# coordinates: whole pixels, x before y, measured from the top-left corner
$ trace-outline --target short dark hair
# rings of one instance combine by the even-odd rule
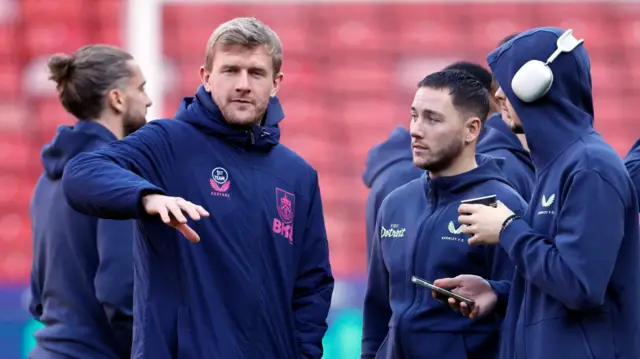
[[[106,95],[110,91],[121,86],[123,80],[131,78],[133,73],[128,61],[133,60],[133,56],[119,48],[108,45],[93,45],[84,46],[72,54],[55,54],[48,59],[48,66],[50,73],[49,79],[54,81],[59,94],[59,98],[64,108],[79,120],[93,120],[98,118],[104,109]]]
[[[508,35],[501,40],[498,45],[499,46],[501,46],[508,42],[517,36],[520,33],[513,33],[509,35]]]
[[[489,93],[483,85],[472,75],[465,71],[459,70],[444,70],[427,75],[423,80],[418,83],[418,88],[430,88],[438,90],[449,90],[454,107],[459,111],[478,117],[483,123],[486,119],[490,110],[489,99]]]
[[[448,66],[443,70],[458,70],[465,71],[474,76],[490,93],[492,90],[493,80],[493,76],[489,70],[478,64],[466,61],[459,61]]]

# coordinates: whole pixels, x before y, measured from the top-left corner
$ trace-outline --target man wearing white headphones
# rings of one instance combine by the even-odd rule
[[[640,138],[633,146],[625,158],[625,164],[633,182],[635,186],[637,194],[639,205],[640,207]]]
[[[450,299],[452,307],[473,318],[506,310],[500,358],[557,359],[591,358],[604,359],[640,359],[640,280],[638,204],[632,183],[621,159],[593,127],[593,108],[589,57],[581,42],[568,31],[552,28],[537,28],[522,33],[488,55],[488,61],[507,101],[513,125],[522,124],[536,170],[536,188],[523,219],[501,203],[495,208],[478,205],[461,205],[459,223],[465,224],[464,233],[470,234],[469,244],[500,244],[517,265],[513,282],[488,282],[477,276],[461,276],[436,281],[435,285],[454,289],[458,294],[476,300],[473,308]]]

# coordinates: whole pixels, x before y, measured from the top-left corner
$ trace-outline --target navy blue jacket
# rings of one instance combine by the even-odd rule
[[[512,222],[500,236],[501,244],[517,267],[508,302],[500,357],[507,359],[519,358],[538,359],[599,358],[639,359],[640,299],[640,239],[637,202],[632,183],[620,157],[594,129],[590,63],[586,49],[581,45],[570,53],[561,54],[550,66],[554,74],[554,82],[547,95],[534,103],[525,103],[517,99],[511,88],[511,81],[517,70],[529,60],[536,59],[544,62],[556,49],[556,41],[563,31],[555,28],[539,28],[526,31],[490,54],[487,59],[491,69],[522,122],[536,172],[536,186],[524,219]]]
[[[285,116],[277,98],[270,99],[264,125],[242,130],[228,125],[209,94],[201,86],[195,97],[185,98],[174,120],[153,121],[137,132],[103,150],[79,156],[69,164],[63,178],[65,191],[71,203],[80,211],[105,218],[138,218],[138,230],[134,248],[136,321],[132,357],[137,358],[163,359],[167,358],[320,359],[333,286],[317,173],[308,163],[279,142],[280,132],[278,124]],[[163,224],[160,219],[143,214],[139,199],[147,193],[168,193],[204,206],[212,216],[189,225],[201,236],[201,243],[191,244],[176,230]]]
[[[625,158],[625,164],[631,178],[635,186],[636,191],[640,207],[640,138],[633,146]]]
[[[533,190],[535,175],[533,163],[527,150],[525,150],[517,136],[503,120],[500,113],[496,113],[487,119],[483,133],[478,141],[477,152],[483,154],[498,158],[505,158],[507,165],[502,167],[506,177],[523,199],[529,200]]]
[[[36,359],[51,358],[129,358],[132,340],[133,282],[133,222],[98,219],[78,212],[71,208],[64,197],[61,179],[67,162],[82,152],[98,149],[116,140],[115,136],[100,124],[88,121],[80,121],[74,127],[60,126],[54,139],[44,147],[41,155],[44,172],[37,184],[30,208],[33,238],[33,258],[31,276],[31,296],[29,310],[34,317],[46,326],[35,334],[37,345],[29,356]]]
[[[503,249],[498,246],[468,246],[469,236],[461,233],[461,227],[458,223],[458,208],[461,200],[496,194],[498,199],[520,213],[524,212],[526,204],[504,177],[499,165],[504,160],[478,155],[478,168],[456,176],[428,179],[426,175],[395,190],[383,201],[378,216],[371,255],[365,299],[363,321],[362,359],[436,358],[440,359],[497,358],[501,318],[497,316],[487,317],[474,322],[450,310],[449,305],[433,300],[430,290],[413,284],[410,279],[414,275],[430,281],[466,273],[474,274],[496,280],[511,280],[514,268]]]
[[[366,186],[370,188],[367,201],[366,216],[367,250],[369,259],[375,223],[380,205],[386,196],[395,189],[422,175],[424,171],[416,168],[412,161],[411,136],[408,130],[399,125],[392,133],[388,140],[374,147],[370,150],[367,158],[366,169],[363,175],[363,180]],[[496,114],[487,120],[477,145],[477,153],[505,159],[502,169],[507,179],[525,201],[530,198],[534,179],[533,165],[527,151],[522,146],[518,138],[501,119],[500,115]]]
[[[411,135],[404,127],[398,126],[393,131],[388,139],[372,148],[368,153],[365,172],[362,177],[365,185],[370,189],[367,200],[366,209],[366,219],[367,251],[370,252],[377,213],[382,201],[395,189],[421,176],[425,171],[415,167],[412,160]],[[366,253],[369,261],[370,253]]]

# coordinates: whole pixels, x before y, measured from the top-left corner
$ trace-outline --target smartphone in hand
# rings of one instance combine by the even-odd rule
[[[487,196],[486,196],[469,199],[463,200],[462,199],[461,204],[480,204],[493,207],[497,207],[497,198],[495,194]]]
[[[411,281],[415,284],[428,288],[436,293],[436,299],[448,304],[448,298],[453,298],[457,301],[466,303],[470,309],[475,305],[475,301],[445,289],[436,286],[430,282],[415,276],[412,276]]]

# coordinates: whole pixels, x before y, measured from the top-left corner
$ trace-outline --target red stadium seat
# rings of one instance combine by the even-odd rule
[[[26,28],[24,35],[24,42],[28,54],[33,57],[52,54],[58,52],[72,52],[80,47],[89,43],[91,38],[85,28],[76,22],[71,22],[61,19],[61,20],[45,22],[36,22],[30,23]]]
[[[21,0],[21,15],[26,23],[60,22],[60,20],[72,22],[82,21],[86,17],[91,5],[80,0]]]
[[[14,22],[4,23],[0,22],[0,62],[4,62],[10,58],[10,56],[14,55],[16,51],[16,44],[18,37],[17,27]]]
[[[0,135],[0,173],[3,175],[22,171],[35,161],[37,162],[38,152],[34,151],[34,148],[29,139],[22,135],[16,134],[4,133]]]
[[[9,98],[17,97],[19,95],[21,87],[21,68],[18,63],[13,61],[9,61],[3,62],[0,59],[0,99],[5,101]],[[8,55],[7,59],[11,58]]]

